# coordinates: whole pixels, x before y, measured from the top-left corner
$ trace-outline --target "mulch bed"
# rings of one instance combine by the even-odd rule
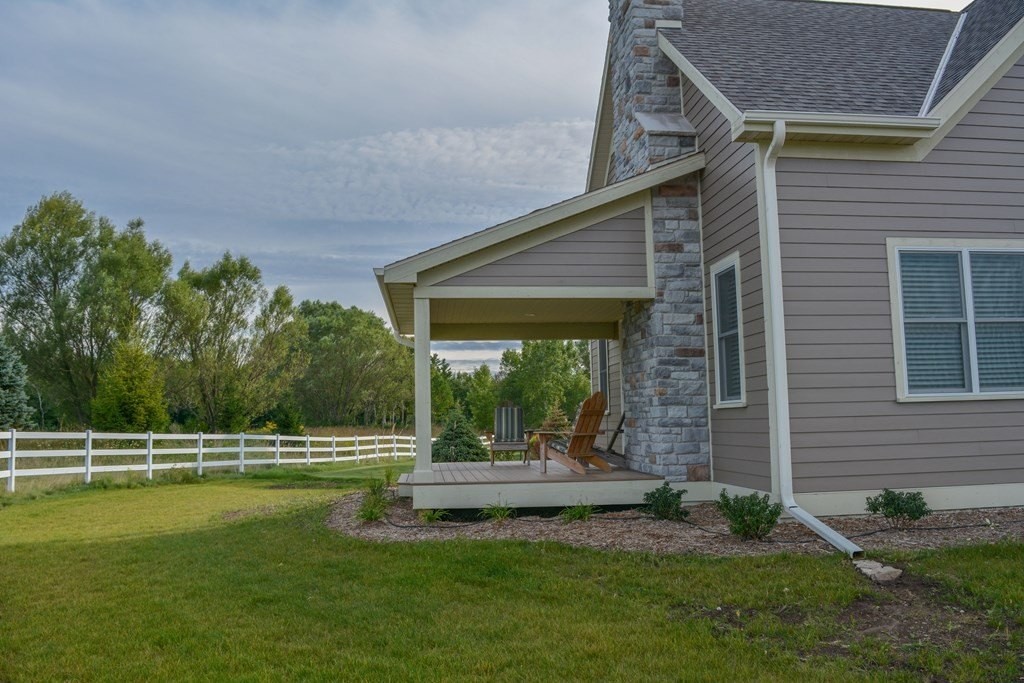
[[[602,512],[585,521],[565,523],[558,517],[523,515],[504,522],[471,519],[460,522],[446,521],[427,525],[421,522],[409,499],[398,499],[390,507],[385,522],[363,523],[355,516],[364,494],[356,493],[338,500],[333,506],[327,523],[330,528],[357,538],[383,542],[470,539],[547,541],[606,550],[642,551],[664,554],[694,554],[720,556],[761,555],[782,552],[809,554],[824,554],[835,552],[833,548],[802,525],[790,519],[783,519],[765,542],[743,541],[730,534],[725,520],[711,504],[692,505],[687,522],[656,520],[635,510]],[[1011,540],[1024,541],[1024,507],[934,513],[906,530],[889,529],[883,519],[875,517],[840,517],[826,519],[827,523],[865,549],[925,549]]]

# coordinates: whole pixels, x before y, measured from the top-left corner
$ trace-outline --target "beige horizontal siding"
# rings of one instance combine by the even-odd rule
[[[782,158],[778,169],[789,365],[795,485],[800,492],[1024,482],[1024,401],[1010,400],[897,403],[885,239],[889,237],[1024,238],[1024,65],[1018,64],[921,163]]]
[[[710,266],[732,253],[739,252],[747,407],[712,410],[711,436],[714,479],[722,483],[769,491],[771,484],[767,391],[764,349],[764,332],[756,183],[753,145],[732,142],[729,123],[692,84],[686,82],[683,93],[686,115],[698,132],[698,143],[708,159],[701,185],[701,216],[705,271],[705,313],[710,391],[714,402],[716,380],[710,280]]]
[[[642,287],[647,285],[646,242],[644,210],[639,208],[477,268],[442,282],[440,286],[609,286]]]

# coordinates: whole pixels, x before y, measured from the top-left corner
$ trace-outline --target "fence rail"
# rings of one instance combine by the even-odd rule
[[[295,464],[301,465],[406,458],[415,457],[415,437],[391,434],[343,437],[331,436],[327,437],[254,434],[180,434],[77,432],[10,432],[0,432],[0,442],[6,441],[6,449],[0,452],[0,480],[5,480],[7,492],[14,492],[18,478],[63,475],[83,475],[85,483],[91,482],[95,473],[144,472],[149,480],[157,470],[192,469],[200,476],[208,469],[236,468],[242,474],[248,466]],[[61,447],[81,442],[83,447],[54,448],[52,443],[43,444],[42,448],[25,447],[39,442],[60,442]],[[81,464],[55,463],[56,459],[81,459]],[[44,461],[37,466],[23,467],[23,461]]]

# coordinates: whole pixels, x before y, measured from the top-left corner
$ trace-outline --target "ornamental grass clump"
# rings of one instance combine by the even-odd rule
[[[419,518],[423,523],[428,525],[443,521],[450,517],[450,513],[444,509],[424,509],[419,512]]]
[[[559,516],[565,524],[576,521],[587,521],[600,510],[592,504],[586,504],[580,503],[574,506],[567,507],[560,511]]]
[[[645,494],[643,499],[644,505],[643,510],[657,519],[681,521],[689,517],[689,511],[682,507],[682,497],[687,491],[683,489],[673,489],[668,482],[659,487]]]
[[[771,503],[768,495],[759,496],[755,493],[744,496],[729,496],[723,490],[715,504],[719,512],[727,519],[730,532],[746,540],[765,540],[777,524],[783,510],[781,503]]]
[[[366,484],[364,497],[357,512],[357,518],[364,522],[374,522],[383,520],[385,516],[390,502],[387,495],[388,489],[386,481],[382,479],[372,479]]]
[[[903,529],[932,513],[925,500],[922,492],[899,492],[884,488],[880,494],[866,499],[866,510],[873,514],[881,514],[892,529]]]
[[[485,506],[480,513],[481,518],[490,520],[498,523],[502,523],[508,521],[514,517],[516,513],[515,508],[507,504],[503,503],[499,502]]]

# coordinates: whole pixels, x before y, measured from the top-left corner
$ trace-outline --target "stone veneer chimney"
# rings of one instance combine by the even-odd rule
[[[626,438],[625,456],[632,469],[657,474],[678,482],[709,479],[710,445],[699,210],[699,180],[694,176],[674,180],[653,189],[651,206],[654,243],[655,300],[629,303],[623,312],[621,345]],[[610,183],[645,172],[651,165],[695,150],[696,134],[682,114],[679,70],[658,49],[656,22],[683,20],[683,0],[610,0],[609,77],[614,105]]]
[[[616,182],[643,172],[654,164],[693,150],[695,133],[681,114],[680,81],[677,68],[661,51],[657,44],[656,22],[680,22],[683,17],[683,0],[610,0],[609,79],[614,106],[613,117],[612,157],[609,182]]]

